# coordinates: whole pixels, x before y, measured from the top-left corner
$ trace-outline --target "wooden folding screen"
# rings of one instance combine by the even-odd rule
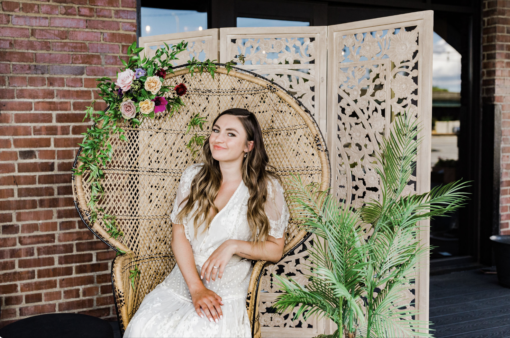
[[[421,134],[422,142],[418,151],[417,172],[409,184],[408,193],[421,193],[430,189],[430,160],[432,85],[433,11],[426,11],[330,26],[252,28],[224,28],[140,38],[140,46],[146,48],[149,55],[164,42],[172,44],[185,40],[189,42],[188,50],[174,65],[183,64],[194,55],[198,60],[215,59],[222,63],[234,59],[237,67],[249,70],[268,78],[288,90],[306,106],[315,118],[328,143],[332,173],[331,191],[340,200],[359,207],[368,197],[379,198],[378,180],[373,170],[371,161],[382,137],[390,132],[395,114],[410,110],[421,122]],[[307,250],[316,238],[312,235],[293,255],[267,268],[261,281],[260,314],[263,337],[311,337],[321,333],[332,333],[336,327],[330,320],[309,318],[305,323],[302,319],[291,321],[293,314],[280,316],[266,309],[271,306],[279,291],[269,275],[274,271],[307,282],[302,276]],[[416,306],[420,311],[419,320],[428,320],[429,261],[427,256],[416,270],[416,281],[402,297],[402,306]],[[420,234],[422,244],[429,245],[429,231]]]

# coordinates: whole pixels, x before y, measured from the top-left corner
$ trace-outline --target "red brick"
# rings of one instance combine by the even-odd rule
[[[18,160],[18,157],[17,152],[13,151],[4,151],[0,152],[0,161],[14,161]],[[0,191],[0,198],[8,198],[6,197],[2,197],[2,193]],[[0,130],[2,129],[0,126]],[[9,196],[12,197],[14,196]]]
[[[64,299],[80,298],[80,290],[78,289],[74,289],[70,290],[64,290]]]
[[[82,241],[90,240],[94,239],[94,235],[90,231],[86,230],[84,231],[65,232],[58,234],[58,241],[61,242]]]
[[[44,293],[44,301],[46,302],[58,300],[62,299],[62,292],[60,291],[51,291],[53,292],[48,292]]]
[[[103,33],[103,41],[108,42],[121,43],[125,43],[130,44],[135,41],[136,41],[136,35],[132,34],[114,33],[107,32]]]
[[[57,90],[57,98],[60,99],[71,100],[69,99],[85,100],[89,100],[92,98],[91,91],[89,90]]]
[[[7,12],[19,12],[20,10],[20,3],[18,2],[7,1],[3,1],[2,4],[2,9]]]
[[[68,276],[73,274],[73,268],[74,267],[71,266],[67,267],[58,267],[43,269],[39,269],[37,272],[37,277],[38,279],[47,278],[53,278],[57,277]]]
[[[16,246],[16,237],[9,237],[1,238],[0,236],[0,247],[2,247],[3,248]]]
[[[55,96],[55,90],[51,89],[41,89],[37,90],[29,89],[17,89],[16,93],[18,99],[23,99],[21,98],[30,99],[53,99]]]
[[[20,310],[20,316],[30,316],[49,313],[53,313],[56,312],[56,304],[44,304],[42,305],[37,305],[26,307],[21,307]]]
[[[33,132],[34,136],[51,135],[67,135],[71,132],[69,126],[56,125],[50,126],[52,125],[48,126],[34,126],[33,128]]]
[[[101,33],[97,32],[83,31],[70,31],[69,34],[69,39],[71,40],[92,41],[101,41]]]
[[[30,36],[30,32],[28,28],[18,28],[2,27],[2,36],[5,37],[27,38]]]
[[[48,18],[44,17],[32,16],[18,16],[14,15],[12,18],[12,24],[14,25],[27,26],[42,26],[47,27],[49,24]]]
[[[113,295],[109,295],[111,296],[101,297],[97,297],[96,300],[96,305],[99,306],[112,305],[114,304]]]
[[[54,65],[50,66],[50,73],[54,75],[83,75],[85,72],[85,67],[83,66],[78,66],[58,65]]]
[[[92,273],[97,272],[104,271],[108,270],[108,263],[96,263],[94,264],[80,265],[76,265],[75,268],[75,273],[77,274]]]
[[[26,113],[22,114],[15,114],[14,117],[14,122],[17,123],[51,123],[52,121],[52,114],[31,113],[29,114]]]
[[[10,15],[2,14],[0,14],[0,24],[6,25],[9,24],[10,20]]]
[[[76,135],[81,135],[83,133],[87,132],[88,126],[73,126],[71,132],[71,134]]]
[[[53,27],[75,28],[86,28],[86,20],[82,19],[63,18],[59,17],[52,17],[50,21],[50,25]],[[71,36],[70,39],[72,39]]]
[[[27,3],[23,3],[22,6],[22,11],[25,13],[39,13],[39,7],[37,4]]]
[[[34,62],[34,53],[21,52],[1,51],[0,54],[0,60],[4,61],[15,62]],[[3,27],[2,30],[4,29]]]
[[[95,251],[109,249],[109,248],[106,244],[101,241],[97,240],[99,241],[89,242],[82,242],[76,243],[76,248],[77,252],[90,251]]]
[[[57,287],[57,281],[55,280],[46,280],[42,281],[37,281],[29,283],[25,283],[21,284],[20,289],[21,292],[26,292],[37,291],[42,290],[53,289]]]
[[[51,145],[51,139],[49,138],[31,138],[19,139],[15,138],[13,143],[15,148],[31,148],[50,147]],[[37,164],[40,168],[44,168],[48,167],[49,163],[42,163]],[[46,169],[41,169],[41,171],[49,171]],[[19,172],[24,172],[27,170],[19,170]],[[33,164],[28,165],[24,164],[27,168],[28,167]],[[32,172],[35,170],[30,170],[28,171]],[[53,172],[53,169],[48,170]]]
[[[73,55],[72,59],[72,63],[75,64],[89,64],[94,65],[101,64],[102,62],[101,56],[97,55],[96,55],[77,54],[79,55]]]
[[[44,160],[54,160],[55,158],[55,150],[37,150],[38,158]]]
[[[68,198],[55,198],[39,199],[39,208],[53,208],[70,207],[74,206],[74,199],[70,197]]]
[[[78,10],[78,15],[88,17],[93,17],[94,15],[94,8],[84,7],[79,7]]]
[[[14,270],[15,268],[15,262],[14,260],[12,261],[0,261],[0,271]]]
[[[55,241],[55,235],[53,234],[46,234],[44,235],[19,236],[19,241],[20,245],[30,245],[39,244],[54,243]],[[39,211],[39,213],[45,212],[47,211]],[[51,209],[50,212],[52,213]]]
[[[2,225],[2,233],[3,235],[7,235],[18,234],[19,232],[19,225],[9,224],[7,225]]]
[[[0,135],[5,136],[25,136],[30,135],[32,134],[30,126],[0,126]]]
[[[134,0],[121,0],[121,7],[124,8],[136,8],[136,1]]]
[[[8,163],[0,163],[0,174],[15,172],[15,168],[14,164]]]
[[[63,64],[67,64],[71,63],[71,55],[67,54],[61,54],[41,53],[37,53],[35,59],[37,64],[38,63],[48,63]]]
[[[121,24],[121,28],[123,31],[136,32],[137,25],[135,24],[137,23],[127,22],[122,22]]]
[[[59,102],[41,101],[38,101],[34,102],[34,110],[39,111],[67,111],[71,110],[71,107],[70,102]],[[48,121],[51,122],[51,119]]]
[[[112,11],[111,9],[107,9],[97,8],[96,11],[96,16],[99,17],[108,18],[112,18]]]
[[[65,85],[65,79],[61,77],[49,77],[48,80],[48,85],[52,87],[64,87]],[[63,102],[58,102],[61,103]]]
[[[0,168],[0,172],[3,173],[14,172],[13,168],[14,169],[12,164],[5,164]],[[0,139],[0,148],[11,148],[11,140],[9,139]]]
[[[12,40],[5,39],[1,39],[3,40],[0,40],[0,48],[3,49],[9,49],[13,47],[13,43]]]
[[[4,284],[5,283],[20,281],[26,280],[35,279],[35,271],[31,270],[33,271],[19,271],[11,272],[0,274],[0,283]]]
[[[94,276],[90,275],[92,276],[82,276],[78,277],[64,278],[59,280],[59,287],[62,288],[66,288],[79,286],[86,285],[94,284]]]
[[[52,219],[53,217],[53,211],[51,210],[40,210],[36,211],[16,212],[16,221],[20,222],[29,221],[35,221]],[[55,235],[42,235],[45,236],[42,240],[46,239],[49,241],[51,237],[55,237],[53,236]],[[28,242],[32,241],[29,239],[27,239],[27,243]],[[55,240],[55,238],[53,238],[53,243]],[[45,243],[49,243],[50,242],[45,242]],[[42,243],[44,242],[39,242]]]
[[[76,16],[77,13],[76,8],[77,7],[71,6],[60,6],[60,14],[63,15]]]
[[[87,0],[55,0],[52,2],[59,3],[67,3],[72,4],[85,5],[87,4]]]
[[[90,298],[91,299],[83,299],[74,301],[59,303],[58,306],[58,310],[61,311],[69,311],[73,310],[86,308],[90,308],[94,306],[94,299]]]
[[[54,188],[52,187],[32,187],[28,188],[19,188],[18,191],[18,197],[27,197],[46,196],[53,196],[54,194]]]
[[[32,32],[32,36],[38,39],[47,39],[62,40],[67,39],[67,30],[40,29],[33,29]]]
[[[13,89],[0,88],[0,97],[6,99],[15,99],[15,90]],[[1,59],[1,54],[0,57]]]
[[[55,51],[76,52],[87,52],[87,47],[86,43],[74,42],[54,42],[52,45],[52,50]]]
[[[119,0],[90,0],[90,2],[89,2],[91,6],[95,6],[110,7],[119,7]]]
[[[30,77],[29,76],[28,81],[29,86],[34,87],[42,87],[46,86],[46,78],[44,77]]]
[[[110,285],[102,285],[100,288],[101,295],[102,294],[112,294],[112,286]]]
[[[106,30],[112,30],[116,31],[119,30],[119,22],[112,21],[96,20],[87,20],[87,25],[89,29]]]
[[[13,293],[17,293],[18,291],[18,285],[16,284],[11,284],[7,285],[0,285],[0,294],[4,295],[6,294]]]
[[[45,257],[43,258],[34,258],[19,260],[18,263],[18,267],[23,269],[24,268],[30,268],[39,267],[50,266],[54,265],[54,258],[52,257]]]
[[[12,76],[8,78],[10,87],[26,87],[27,85],[27,77],[23,76],[22,77],[18,76]]]
[[[136,20],[136,11],[122,10],[118,10],[114,11],[114,18],[120,19],[135,20]]]
[[[89,76],[102,76],[100,77],[107,76],[111,77],[115,76],[118,71],[118,67],[110,67],[92,66],[88,66],[86,70],[86,74]]]
[[[11,69],[10,64],[6,63],[0,63],[0,74],[9,74],[11,73]]]
[[[59,230],[62,231],[71,230],[75,230],[76,228],[76,221],[63,221],[59,223]]]
[[[42,302],[42,294],[40,293],[36,294],[29,294],[25,295],[25,302],[26,304]]]
[[[97,275],[96,278],[96,282],[99,284],[107,283],[111,283],[111,274],[109,273],[107,274]]]
[[[39,231],[39,224],[37,223],[33,223],[29,224],[23,224],[21,227],[21,233],[31,233]]]
[[[7,306],[18,305],[22,303],[23,301],[23,297],[22,295],[19,295],[15,296],[5,297],[5,305]]]
[[[83,79],[81,78],[67,78],[66,81],[66,86],[69,87],[83,87]]]
[[[39,256],[48,255],[59,255],[63,254],[72,253],[73,251],[73,244],[60,244],[62,245],[57,245],[43,246],[37,247],[37,252]]]
[[[62,148],[69,147],[78,147],[78,143],[80,143],[83,141],[83,137],[77,137],[73,138],[56,138],[54,141],[55,148],[56,147]]]
[[[59,6],[51,5],[41,4],[41,13],[46,14],[50,14],[57,15],[59,12]]]
[[[1,312],[0,319],[1,320],[3,320],[11,318],[15,318],[17,314],[17,312],[16,308],[7,308],[9,309],[5,309]]]
[[[55,163],[53,162],[37,162],[35,163],[19,163],[18,166],[18,172],[49,172],[54,171],[54,167]]]
[[[99,287],[97,286],[93,286],[91,287],[83,288],[82,293],[83,297],[91,297],[95,296],[99,294]]]
[[[12,121],[12,114],[10,113],[0,113],[0,123],[11,123]]]
[[[65,174],[45,175],[40,175],[38,178],[38,184],[53,184],[70,183],[71,181],[71,174],[69,173],[70,174]]]
[[[57,159],[74,159],[76,155],[75,150],[58,150],[57,153]],[[73,126],[73,130],[74,132],[74,127],[76,126]]]
[[[0,259],[19,258],[26,257],[30,257],[34,255],[34,248],[22,248],[20,249],[14,249],[0,250]]]

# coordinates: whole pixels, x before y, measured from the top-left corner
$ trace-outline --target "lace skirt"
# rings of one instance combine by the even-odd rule
[[[226,267],[222,280],[212,281],[203,284],[208,288],[214,291],[221,296],[224,303],[221,307],[223,314],[223,318],[219,319],[218,323],[209,320],[205,315],[202,319],[197,313],[191,300],[188,289],[177,264],[167,278],[145,297],[142,303],[130,322],[125,332],[124,338],[187,337],[251,337],[251,326],[246,307],[247,289],[251,272],[251,264],[245,261]],[[200,265],[197,265],[197,271],[200,272]]]

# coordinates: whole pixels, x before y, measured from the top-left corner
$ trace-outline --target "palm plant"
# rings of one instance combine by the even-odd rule
[[[410,195],[405,192],[415,168],[418,143],[418,122],[408,113],[396,117],[392,133],[382,141],[380,151],[375,155],[376,163],[375,170],[380,179],[381,199],[368,201],[358,210],[340,202],[326,191],[320,191],[316,182],[304,186],[300,177],[293,176],[290,191],[290,207],[298,211],[301,227],[314,234],[319,238],[310,250],[310,264],[307,285],[301,285],[293,279],[273,275],[282,291],[273,307],[279,314],[300,305],[293,319],[302,315],[305,320],[312,315],[327,317],[336,323],[338,328],[330,338],[354,337],[358,335],[364,337],[396,337],[413,336],[432,337],[428,322],[415,320],[418,311],[403,302],[402,295],[412,287],[418,262],[431,248],[420,243],[419,232],[424,229],[419,222],[437,216],[443,216],[463,206],[467,198],[467,193],[460,191],[467,186],[459,181],[436,187],[424,194]]]

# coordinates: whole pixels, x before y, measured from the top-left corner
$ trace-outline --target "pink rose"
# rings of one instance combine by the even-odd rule
[[[120,109],[122,114],[125,119],[132,119],[136,114],[136,108],[133,101],[131,100],[127,100],[123,102],[122,102],[120,106]]]
[[[131,87],[132,83],[135,78],[135,73],[131,69],[127,69],[127,70],[118,74],[118,78],[116,83],[115,84],[121,88],[124,92],[128,91]]]

